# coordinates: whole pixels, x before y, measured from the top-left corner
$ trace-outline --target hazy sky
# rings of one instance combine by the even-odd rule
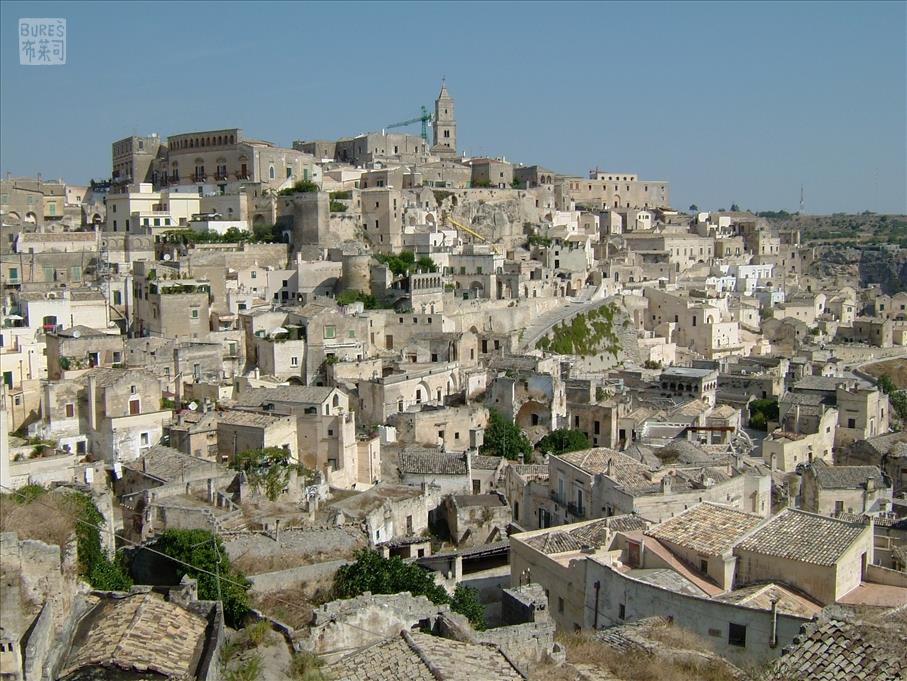
[[[456,103],[459,149],[468,153],[502,155],[516,162],[539,163],[560,172],[586,175],[590,168],[634,172],[645,179],[670,181],[672,204],[684,209],[694,202],[701,208],[797,209],[802,182],[808,212],[860,211],[907,212],[907,94],[907,3],[717,3],[400,3],[330,4],[157,2],[3,3],[0,7],[0,168],[16,175],[42,174],[75,182],[110,176],[110,142],[132,134],[168,134],[239,126],[246,134],[289,146],[294,139],[330,138],[369,131],[417,115],[420,105],[432,106],[443,74]],[[65,17],[68,25],[68,63],[54,67],[20,66],[16,25],[20,17]]]

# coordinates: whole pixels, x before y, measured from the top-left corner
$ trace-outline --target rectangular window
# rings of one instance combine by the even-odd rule
[[[335,326],[331,325],[324,325],[323,336],[326,339],[331,339],[335,338]]]
[[[291,356],[290,363],[291,367],[298,367],[298,358],[297,356],[293,356],[292,358]]]
[[[562,597],[558,597],[558,612],[563,614],[564,610],[564,600]]]
[[[728,636],[728,644],[734,646],[745,647],[746,643],[746,625],[742,625],[731,623],[729,623]]]
[[[191,318],[194,319],[198,319],[199,317],[199,311],[196,307],[191,310]]]
[[[143,432],[140,437],[141,445],[142,446],[147,446],[149,443],[149,433],[145,432]]]
[[[65,413],[67,418],[73,418],[75,415],[75,406],[72,402],[65,405]]]

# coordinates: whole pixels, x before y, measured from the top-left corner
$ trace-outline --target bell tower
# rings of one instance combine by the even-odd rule
[[[433,144],[431,152],[442,157],[456,157],[456,125],[454,113],[454,101],[450,96],[446,87],[446,82],[442,79],[441,90],[435,102],[433,133]]]

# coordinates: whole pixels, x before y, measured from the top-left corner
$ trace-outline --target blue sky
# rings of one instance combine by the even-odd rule
[[[459,148],[469,153],[501,155],[518,162],[542,164],[559,172],[585,174],[591,168],[635,172],[646,179],[671,181],[672,204],[684,209],[694,202],[702,208],[798,209],[801,182],[805,187],[807,212],[862,211],[907,212],[906,3],[717,3],[349,3],[4,3],[0,4],[0,170],[18,175],[42,174],[78,182],[110,175],[110,142],[131,134],[170,133],[239,126],[249,135],[289,146],[294,139],[328,138],[374,130],[417,114],[420,105],[431,106],[444,74],[457,108]],[[19,66],[16,31],[19,17],[66,17],[69,60],[61,67]]]

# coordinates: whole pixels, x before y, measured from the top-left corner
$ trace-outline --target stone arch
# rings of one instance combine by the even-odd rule
[[[516,415],[515,421],[517,425],[524,429],[545,424],[550,421],[550,414],[548,408],[540,402],[533,400],[528,400],[521,406]]]
[[[413,394],[413,402],[417,404],[425,402],[431,401],[432,397],[431,389],[423,379],[415,388]]]
[[[28,223],[36,223],[37,221],[37,217],[35,213],[31,211],[28,211],[25,216],[25,222]]]
[[[253,220],[253,226],[263,226],[265,223],[265,219],[263,214],[258,213],[254,215]]]
[[[16,221],[17,222],[21,220],[21,216],[16,212],[14,211],[10,211],[12,212],[9,212],[7,217],[12,221]]]

